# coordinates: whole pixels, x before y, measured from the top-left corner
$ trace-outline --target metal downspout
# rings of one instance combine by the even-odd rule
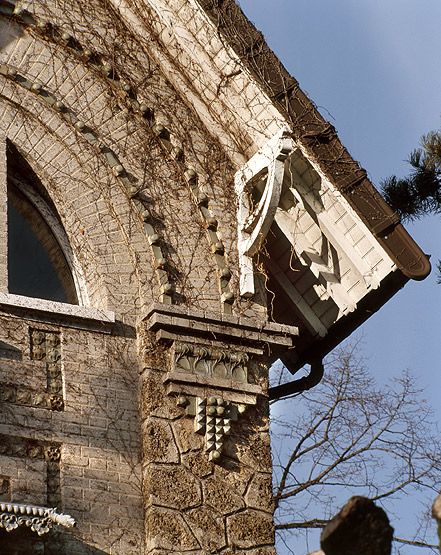
[[[269,388],[269,399],[272,400],[279,399],[295,393],[299,393],[310,389],[318,384],[322,379],[324,372],[323,360],[317,361],[311,362],[310,367],[310,371],[308,375],[299,379],[283,384]]]

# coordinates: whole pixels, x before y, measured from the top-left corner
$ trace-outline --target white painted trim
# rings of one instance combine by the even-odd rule
[[[301,233],[294,234],[295,226],[293,221],[289,214],[280,209],[276,211],[275,221],[277,225],[289,241],[296,253],[303,262],[326,289],[339,308],[340,315],[354,311],[356,307],[356,302],[337,279],[333,269],[322,259],[318,253],[313,252],[309,244]],[[312,259],[314,254],[316,260]],[[332,241],[329,242],[332,247]],[[346,256],[346,251],[343,251]]]
[[[309,157],[307,152],[303,145],[299,144],[298,154],[303,156],[317,173],[322,183],[326,185],[335,197],[344,210],[349,214],[356,224],[361,230],[374,249],[379,253],[382,259],[389,262],[389,273],[393,272],[398,268],[397,266],[378,240],[364,222],[356,211],[345,197],[329,179],[323,171],[322,171],[318,162]],[[375,280],[381,281],[386,275],[377,276],[377,277],[372,284],[372,288],[375,289],[378,285]]]
[[[327,329],[303,297],[297,290],[294,285],[286,276],[282,269],[278,266],[276,262],[270,259],[268,263],[270,271],[274,277],[290,299],[300,312],[306,326],[311,333],[323,337],[327,334]]]
[[[235,190],[238,197],[238,244],[240,271],[240,292],[242,296],[251,296],[255,293],[253,263],[252,258],[258,251],[268,232],[273,222],[280,199],[285,169],[285,161],[295,148],[295,144],[290,135],[290,129],[286,128],[281,130],[264,145],[235,175]],[[266,169],[267,177],[265,187],[257,207],[252,212],[248,196],[250,187],[248,183]]]
[[[58,316],[68,316],[83,319],[91,320],[108,323],[115,323],[115,313],[111,311],[58,302],[0,292],[0,306],[26,309],[49,313]]]

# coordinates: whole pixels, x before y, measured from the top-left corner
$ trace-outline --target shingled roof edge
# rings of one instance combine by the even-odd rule
[[[323,118],[314,104],[301,89],[298,82],[286,69],[267,44],[263,36],[247,18],[235,0],[196,0],[262,89],[267,93],[294,131],[295,138],[299,141],[318,164],[323,172],[343,195],[375,236],[402,273],[408,278],[422,281],[430,272],[431,266],[428,258],[401,224],[398,216],[388,205],[369,179],[365,171],[352,157],[340,141],[334,127]]]

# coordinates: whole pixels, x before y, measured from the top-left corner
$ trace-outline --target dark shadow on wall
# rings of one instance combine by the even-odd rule
[[[14,42],[23,35],[22,29],[17,25],[11,24],[11,22],[4,19],[0,21],[0,49],[4,49],[9,43]],[[11,2],[4,1],[0,3],[0,14],[6,15],[8,16],[12,15],[15,5]]]
[[[0,555],[106,555],[106,552],[85,544],[67,532],[54,530],[51,531],[46,535],[40,537],[28,528],[20,527],[9,532],[0,527]]]
[[[0,358],[19,361],[22,360],[22,354],[21,350],[13,345],[0,340]]]

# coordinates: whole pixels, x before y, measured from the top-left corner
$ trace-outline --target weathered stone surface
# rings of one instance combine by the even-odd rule
[[[150,415],[154,414],[156,410],[162,406],[163,400],[165,393],[162,382],[162,373],[147,369],[144,369],[142,377],[141,404],[141,410],[143,414]]]
[[[274,507],[272,492],[272,478],[271,474],[261,474],[259,473],[254,476],[249,486],[245,499],[247,506],[265,511],[271,514],[273,513]]]
[[[183,510],[186,509],[196,507],[201,504],[202,500],[201,489],[198,479],[182,466],[149,466],[144,473],[144,483],[146,495],[149,504]]]
[[[146,517],[146,529],[147,535],[146,546],[147,550],[158,549],[164,549],[168,553],[179,553],[182,551],[188,551],[201,548],[180,514],[155,508],[148,509]]]
[[[197,451],[186,454],[183,458],[183,464],[196,476],[203,478],[210,476],[214,471],[216,467],[212,462],[210,462],[205,452],[203,451]]]
[[[235,547],[232,549],[227,549],[222,551],[222,555],[235,555],[243,553],[245,555],[276,555],[276,550],[272,547],[263,547],[255,549],[240,549]]]
[[[211,553],[220,549],[226,546],[226,538],[224,522],[222,518],[215,518],[212,512],[205,507],[201,507],[191,511],[185,515],[185,519],[193,533],[196,537],[204,550],[206,550]]]
[[[221,514],[228,515],[244,507],[245,504],[241,496],[237,494],[234,490],[225,483],[212,476],[203,482],[204,502],[212,507]]]
[[[323,531],[321,535],[321,547],[326,555],[351,555],[358,553],[365,555],[390,555],[393,535],[393,529],[390,525],[386,513],[369,499],[357,496],[351,498],[338,514],[333,518]]]
[[[436,519],[437,523],[437,527],[439,540],[440,544],[440,553],[441,551],[441,493],[436,499],[433,504],[432,509],[432,515],[434,519]]]
[[[173,425],[177,440],[180,452],[185,453],[193,449],[202,449],[204,446],[204,436],[194,432],[194,420],[190,417],[184,417],[174,422]]]
[[[244,496],[248,488],[251,479],[254,473],[254,469],[246,465],[238,465],[232,469],[228,466],[223,467],[217,466],[215,470],[216,476],[220,481],[227,483],[229,487],[239,495]]]
[[[435,500],[432,506],[432,515],[436,520],[441,521],[441,494],[439,494]]]
[[[155,418],[147,418],[142,425],[143,452],[145,460],[153,462],[175,463],[179,463],[179,453],[171,429],[170,424],[162,420]]]
[[[277,554],[275,548],[269,547],[267,548],[260,548],[253,550],[248,550],[245,552],[249,555],[273,555]]]
[[[265,472],[272,468],[269,437],[266,431],[265,433],[253,434],[246,434],[246,440],[238,444],[237,449],[239,456],[241,462],[256,470]]]
[[[262,513],[252,510],[247,510],[237,514],[227,517],[227,532],[229,545],[233,547],[244,548],[251,548],[257,545],[266,545],[271,546],[274,542],[274,531],[272,519],[271,517]]]
[[[141,397],[140,401],[141,409],[141,414],[148,416],[154,416],[166,418],[176,418],[182,413],[182,409],[176,406],[175,399],[166,395],[162,381],[164,376],[164,373],[149,369],[145,369],[142,374],[141,379],[142,383],[141,388]]]

